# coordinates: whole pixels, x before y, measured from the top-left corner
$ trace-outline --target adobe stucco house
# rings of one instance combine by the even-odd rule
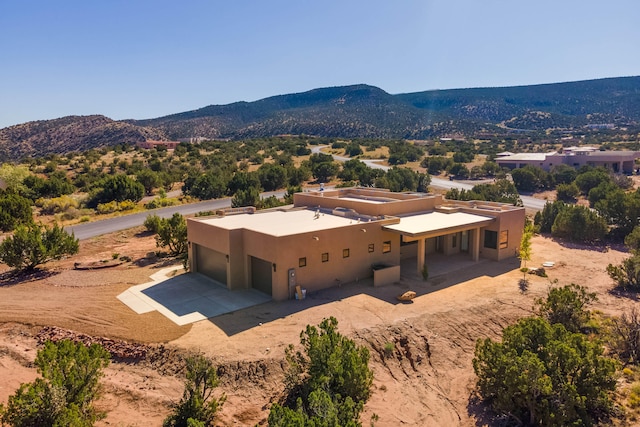
[[[640,157],[640,153],[633,151],[600,151],[592,147],[568,147],[561,153],[556,152],[542,153],[499,153],[495,160],[498,165],[511,169],[519,168],[529,165],[536,166],[548,171],[554,166],[564,164],[578,168],[587,165],[597,167],[603,167],[611,170],[615,173],[621,173],[632,174],[635,168],[635,160]]]
[[[481,257],[498,261],[515,256],[521,239],[525,216],[524,208],[505,204],[479,201],[469,202],[445,200],[439,195],[419,193],[395,193],[379,189],[350,188],[294,194],[294,206],[256,213],[249,209],[232,210],[220,216],[188,218],[189,256],[191,271],[203,274],[225,285],[231,290],[254,288],[270,295],[277,301],[292,298],[295,286],[300,285],[311,291],[372,277],[374,265],[391,266],[391,280],[399,280],[401,259],[416,258],[417,269],[410,274],[419,274],[431,254],[438,253],[445,255],[463,254],[476,262]]]

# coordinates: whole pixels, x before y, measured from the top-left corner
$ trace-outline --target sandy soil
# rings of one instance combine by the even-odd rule
[[[503,327],[531,313],[535,298],[544,295],[552,284],[578,283],[598,293],[599,300],[594,307],[606,314],[617,314],[637,303],[632,300],[609,293],[612,284],[604,269],[608,263],[619,263],[627,254],[615,248],[588,248],[564,244],[539,236],[533,238],[533,257],[528,266],[538,266],[545,261],[554,261],[557,265],[548,271],[548,278],[529,276],[530,286],[524,293],[519,287],[519,261],[483,262],[473,268],[423,282],[403,280],[400,284],[375,289],[366,281],[309,295],[306,300],[266,304],[185,327],[178,327],[157,313],[137,315],[118,301],[116,296],[130,285],[145,282],[150,274],[168,263],[145,256],[155,248],[153,238],[133,231],[83,242],[79,256],[47,266],[50,273],[17,282],[5,273],[0,276],[0,402],[5,402],[21,383],[33,380],[37,374],[32,364],[37,348],[36,335],[42,326],[53,325],[83,333],[151,344],[163,344],[162,351],[174,356],[184,351],[200,351],[211,357],[219,367],[220,390],[229,396],[221,412],[220,425],[264,425],[270,404],[281,396],[284,367],[284,348],[291,343],[298,344],[300,331],[308,324],[316,324],[329,315],[338,318],[340,331],[370,348],[375,376],[373,393],[361,420],[367,426],[373,413],[379,416],[376,426],[483,425],[487,422],[482,407],[474,403],[472,392],[475,380],[471,363],[477,338],[498,337]],[[111,363],[103,380],[105,393],[98,405],[109,413],[98,425],[133,426],[160,425],[171,404],[180,398],[183,386],[179,373],[178,357],[136,363]],[[105,270],[77,271],[72,269],[73,263],[111,258],[113,252],[133,257],[134,262]],[[413,303],[398,303],[394,297],[408,289],[416,291],[418,296]],[[392,355],[384,351],[386,343],[393,343]]]

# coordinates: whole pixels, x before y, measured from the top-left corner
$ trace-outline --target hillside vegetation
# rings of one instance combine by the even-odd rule
[[[131,144],[148,139],[176,139],[198,137],[209,139],[237,139],[266,137],[280,135],[310,135],[323,137],[425,139],[446,136],[504,135],[514,131],[535,134],[551,130],[588,132],[590,125],[629,129],[630,134],[637,134],[640,118],[640,77],[624,77],[576,82],[514,87],[440,90],[394,95],[372,86],[360,85],[315,89],[307,92],[275,96],[252,102],[238,102],[226,105],[212,105],[195,110],[147,120],[114,121],[104,116],[71,116],[53,120],[31,122],[0,129],[0,160],[17,160],[25,157],[67,152],[125,143]]]

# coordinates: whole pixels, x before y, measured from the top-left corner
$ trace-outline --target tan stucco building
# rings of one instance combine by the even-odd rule
[[[640,152],[632,151],[600,151],[593,147],[566,147],[561,154],[555,151],[547,153],[499,153],[495,160],[498,165],[505,168],[512,169],[520,168],[529,165],[539,167],[547,171],[556,166],[563,164],[578,168],[584,166],[603,167],[617,173],[623,173],[630,174],[634,172],[635,168],[635,160],[640,157]]]
[[[296,284],[312,291],[371,277],[375,266],[390,266],[384,280],[391,281],[399,280],[401,260],[415,258],[413,275],[419,274],[432,253],[440,253],[446,255],[463,254],[476,261],[481,257],[498,261],[516,256],[524,225],[525,213],[524,208],[505,204],[479,201],[469,202],[445,200],[441,195],[418,193],[395,193],[380,189],[348,188],[295,194],[293,206],[260,212],[249,209],[228,210],[216,216],[192,218],[188,219],[189,256],[191,271],[203,274],[225,285],[231,290],[254,288],[270,295],[277,301],[292,298]]]

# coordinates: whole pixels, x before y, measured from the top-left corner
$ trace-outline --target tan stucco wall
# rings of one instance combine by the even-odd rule
[[[371,264],[382,263],[393,265],[400,265],[400,235],[382,230],[381,226],[394,220],[360,223],[338,228],[278,237],[243,229],[229,230],[189,219],[188,238],[191,243],[205,246],[229,255],[228,284],[229,289],[243,289],[251,286],[250,256],[274,263],[276,271],[272,271],[272,297],[276,300],[285,300],[291,296],[288,284],[288,271],[291,267],[296,270],[297,283],[309,291],[314,291],[367,278],[372,276]],[[391,253],[382,253],[384,241],[391,241]],[[306,267],[299,267],[299,260],[302,256],[306,258]],[[329,253],[329,262],[322,262],[322,253]],[[349,249],[349,258],[343,258],[343,249]],[[198,271],[191,256],[192,271]],[[369,253],[369,244],[374,244],[374,251]]]
[[[379,223],[367,223],[333,229],[282,237],[278,239],[277,250],[272,252],[276,257],[274,261],[277,267],[273,277],[273,298],[277,300],[287,299],[291,293],[288,287],[288,270],[293,267],[296,271],[297,284],[309,291],[314,291],[367,278],[372,276],[371,264],[382,262],[393,265],[400,265],[400,240],[398,235],[383,231]],[[384,241],[391,241],[391,252],[384,254],[382,248]],[[329,262],[322,262],[322,253],[329,253]],[[306,267],[299,267],[299,258],[306,258]],[[349,258],[343,258],[343,249],[349,249]],[[374,252],[368,252],[369,244],[374,244]],[[251,252],[251,246],[246,250]]]
[[[383,203],[365,203],[355,200],[349,200],[342,198],[338,198],[338,194],[349,196],[347,189],[341,192],[337,190],[321,192],[299,193],[294,194],[294,206],[307,206],[311,208],[319,207],[329,209],[334,209],[338,207],[354,210],[360,214],[375,216],[382,215],[390,216],[408,213],[421,212],[434,210],[436,206],[442,203],[442,195],[428,195],[416,196],[415,194],[393,193],[387,193],[386,195],[398,199],[395,201],[390,201]],[[386,193],[377,190],[357,189],[357,197],[384,197]]]

